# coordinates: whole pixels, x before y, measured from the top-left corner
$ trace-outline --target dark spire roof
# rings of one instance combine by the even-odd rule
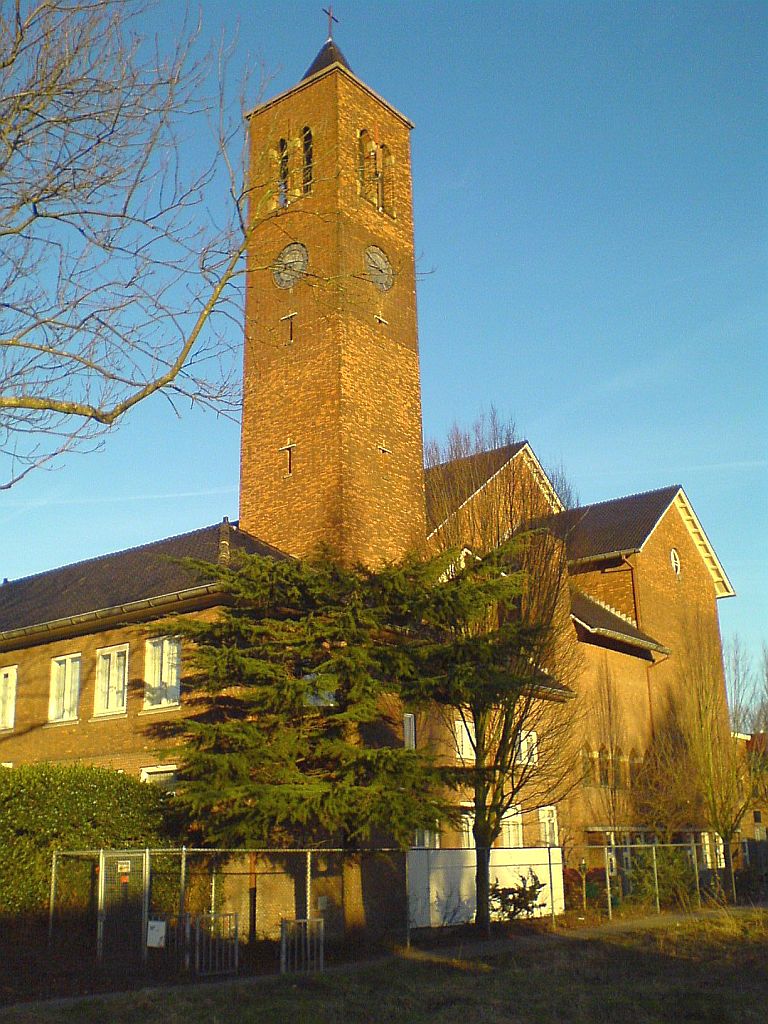
[[[351,71],[349,64],[341,51],[332,38],[328,38],[303,76],[302,81],[329,67],[338,62]]]

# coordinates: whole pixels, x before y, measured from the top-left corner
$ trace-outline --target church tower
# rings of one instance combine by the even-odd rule
[[[253,233],[248,249],[240,510],[241,529],[295,556],[306,556],[324,543],[346,562],[373,565],[399,557],[418,546],[425,537],[423,467],[409,135],[413,124],[354,75],[336,44],[329,38],[299,84],[250,113],[250,215]]]

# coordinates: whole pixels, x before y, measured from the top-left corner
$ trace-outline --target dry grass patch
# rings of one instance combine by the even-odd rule
[[[385,1024],[404,1021],[410,1024],[605,1024],[621,1019],[638,1024],[687,1024],[764,1023],[768,992],[768,919],[764,912],[746,916],[724,913],[712,919],[697,919],[646,930],[609,932],[597,937],[531,935],[510,939],[506,949],[491,956],[414,951],[386,963],[304,979],[277,979],[136,993],[56,1006],[39,1005],[0,1012],[2,1024],[224,1024],[235,1019],[240,1024],[270,1024],[284,1020],[297,1024]]]

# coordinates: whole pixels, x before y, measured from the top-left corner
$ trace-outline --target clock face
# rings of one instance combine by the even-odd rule
[[[295,242],[287,245],[279,254],[272,267],[273,278],[277,286],[281,288],[289,288],[294,286],[305,273],[308,265],[308,249],[301,243]]]
[[[376,246],[369,246],[365,251],[365,262],[367,277],[379,290],[386,291],[393,287],[395,275],[392,265],[383,250]]]

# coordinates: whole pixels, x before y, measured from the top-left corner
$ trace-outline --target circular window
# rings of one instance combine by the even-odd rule
[[[681,562],[679,554],[676,548],[672,548],[670,551],[670,560],[674,573],[678,576],[680,575],[681,567]]]

